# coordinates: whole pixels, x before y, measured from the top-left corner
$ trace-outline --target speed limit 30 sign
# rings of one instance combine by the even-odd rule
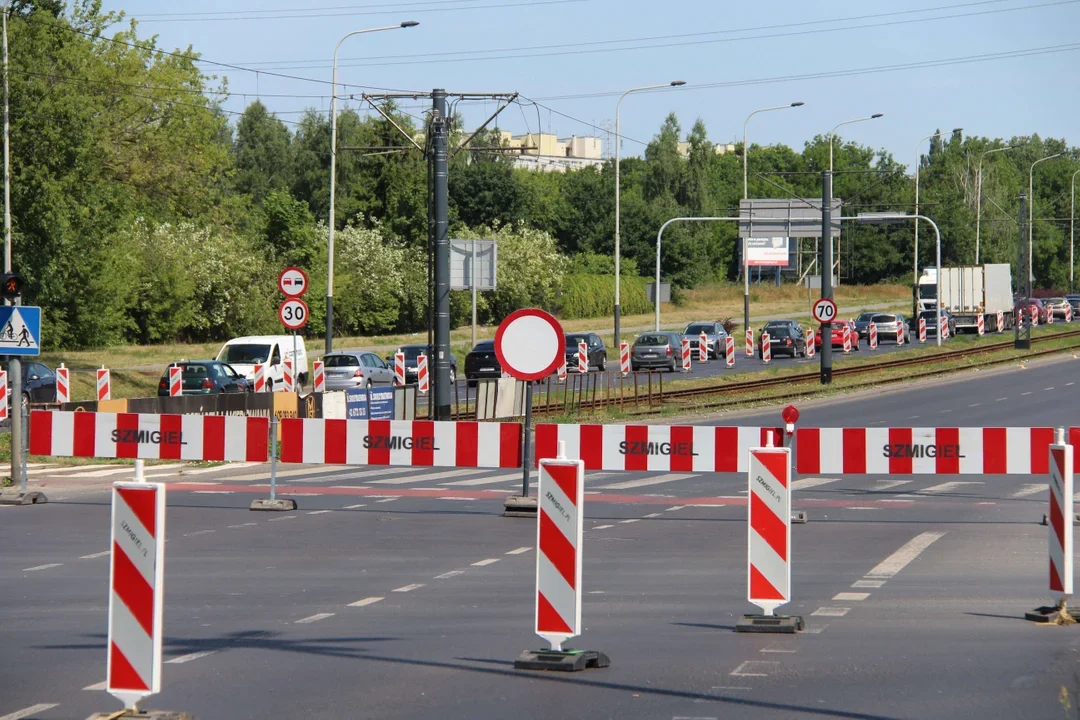
[[[834,301],[829,298],[821,298],[815,302],[812,308],[812,315],[815,321],[824,324],[830,323],[837,317],[837,307]]]
[[[287,329],[296,330],[307,324],[309,317],[309,309],[307,305],[304,301],[297,298],[291,298],[284,301],[279,308],[279,318],[282,323]]]

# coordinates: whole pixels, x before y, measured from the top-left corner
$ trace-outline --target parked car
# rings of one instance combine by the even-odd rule
[[[827,325],[831,328],[830,334],[831,338],[831,347],[843,349],[843,330],[846,325],[848,329],[852,350],[857,351],[861,351],[861,340],[855,328],[853,321],[847,320],[839,320]],[[814,337],[815,347],[819,348],[823,347],[822,330],[819,328]]]
[[[401,346],[399,350],[404,353],[405,363],[405,375],[406,383],[417,383],[418,368],[417,364],[419,355],[428,353],[428,344],[410,344]],[[452,352],[450,356],[450,384],[456,383],[457,371],[456,356]],[[434,374],[434,361],[429,353],[428,360],[429,378]],[[394,353],[390,353],[385,360],[389,364],[393,375]]]
[[[294,361],[294,372],[301,388],[307,383],[309,368],[304,338],[288,335],[278,336],[251,336],[232,339],[225,344],[216,356],[216,360],[227,364],[254,384],[254,364],[261,364],[265,366],[265,374],[268,391],[272,391],[275,386],[281,386],[284,381],[284,359],[294,357],[294,342],[297,356]]]
[[[1071,305],[1074,318],[1077,318],[1078,313],[1080,313],[1080,294],[1070,294],[1065,296],[1065,298]]]
[[[729,335],[721,323],[717,322],[702,321],[689,323],[682,335],[688,338],[692,356],[696,360],[698,356],[701,332],[705,332],[708,357],[713,359],[726,358],[726,339]]]
[[[887,314],[877,313],[872,316],[871,321],[876,325],[878,338],[879,343],[889,338],[895,342],[899,342],[899,338],[903,335],[903,341],[908,342],[910,338],[908,325],[903,315],[899,314]],[[867,323],[867,338],[869,335],[869,323]]]
[[[477,343],[470,352],[466,355],[464,367],[466,379],[469,387],[475,386],[480,378],[499,378],[502,374],[502,369],[496,354],[493,340],[484,340]]]
[[[346,390],[358,388],[370,388],[376,384],[394,384],[394,368],[373,352],[334,352],[323,357],[326,391]]]
[[[1044,302],[1047,313],[1052,313],[1055,320],[1065,320],[1066,314],[1070,309],[1070,303],[1066,298],[1062,297],[1047,298]]]
[[[1022,312],[1025,322],[1030,322],[1031,317],[1036,314],[1038,315],[1038,324],[1045,324],[1047,321],[1047,310],[1042,300],[1035,298],[1021,298],[1016,304],[1014,308],[1014,316],[1018,316]]]
[[[640,335],[635,339],[631,352],[631,370],[636,371],[643,369],[659,368],[674,372],[681,364],[681,346],[682,336],[675,332],[651,332]]]
[[[862,312],[854,321],[856,329],[860,337],[864,338],[868,338],[869,332],[869,325],[879,313],[875,312]],[[879,329],[879,338],[880,336],[880,327]]]
[[[38,362],[22,360],[22,389],[20,393],[23,411],[29,412],[30,403],[56,403],[56,378],[53,370]],[[8,394],[9,410],[13,410],[12,401],[16,394],[11,386],[11,377],[9,369],[9,361],[0,362],[0,366],[8,375]]]
[[[937,336],[937,323],[936,310],[925,310],[920,312],[919,317],[925,320],[927,336]],[[942,321],[947,324],[949,336],[953,338],[956,334],[956,321],[945,309],[940,310]]]
[[[216,394],[225,393],[244,393],[253,391],[253,383],[238,372],[229,364],[214,360],[205,361],[183,361],[172,363],[168,367],[182,367],[182,395]],[[158,384],[158,396],[169,396],[169,371],[167,367]]]
[[[574,333],[565,335],[565,342],[566,360],[568,371],[577,372],[578,362],[577,354],[580,341],[584,340],[587,344],[587,363],[589,369],[595,368],[601,371],[606,370],[607,352],[602,339],[596,333]]]
[[[806,355],[806,338],[793,327],[786,325],[779,325],[767,329],[770,340],[770,348],[771,358],[780,355],[787,355],[793,358]],[[758,355],[763,358],[763,344],[758,342]]]
[[[805,336],[806,332],[802,325],[798,322],[794,320],[771,320],[766,323],[761,332],[772,332],[772,328],[781,327],[787,327],[795,329],[798,334]]]

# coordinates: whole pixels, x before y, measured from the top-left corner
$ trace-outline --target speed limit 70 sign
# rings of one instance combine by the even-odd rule
[[[834,301],[829,298],[821,298],[814,303],[812,310],[812,315],[815,321],[825,324],[830,323],[837,317],[837,307]]]
[[[283,325],[288,329],[295,330],[300,328],[307,324],[309,317],[309,309],[305,302],[297,298],[290,298],[282,303],[279,308],[279,318]]]

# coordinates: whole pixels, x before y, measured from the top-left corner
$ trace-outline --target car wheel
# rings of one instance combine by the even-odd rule
[[[364,388],[368,390],[372,389],[373,385],[373,382],[370,378],[366,380],[364,384]]]
[[[676,363],[674,359],[673,359],[670,364],[667,371],[672,372],[672,373],[676,371]]]
[[[451,385],[456,384],[456,368],[452,365],[449,372],[449,381]]]
[[[604,372],[606,369],[606,353],[601,355],[599,362],[597,367],[600,372]]]
[[[637,372],[639,370],[639,366],[637,364],[631,363],[631,369],[633,372]]]
[[[273,379],[268,378],[265,383],[266,391],[272,393],[273,391],[273,386],[274,384]]]

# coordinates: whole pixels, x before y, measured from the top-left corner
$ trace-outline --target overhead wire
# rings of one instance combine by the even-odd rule
[[[342,17],[396,14],[401,10],[354,11],[327,13],[311,13],[265,16],[213,17],[180,17],[152,18],[143,22],[151,23],[166,22],[172,23],[185,22],[210,22],[292,19],[316,19],[332,17]],[[534,6],[543,6],[585,3],[593,0],[530,0],[526,2],[518,2],[450,7],[418,8],[409,9],[410,13],[437,13],[456,12],[466,10],[485,10]]]

